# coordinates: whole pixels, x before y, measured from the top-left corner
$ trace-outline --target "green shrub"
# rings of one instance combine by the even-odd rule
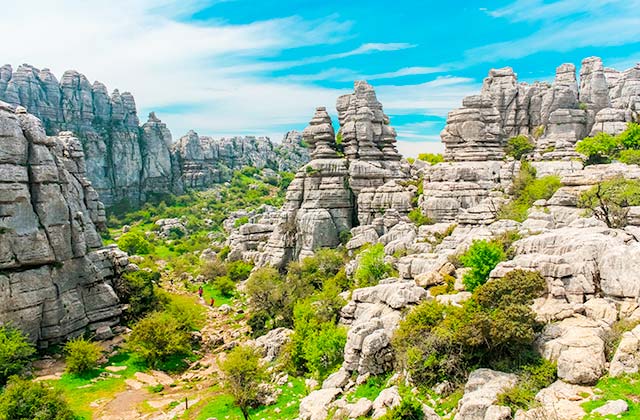
[[[78,337],[67,342],[64,347],[66,367],[67,372],[74,374],[80,374],[88,372],[96,368],[102,353],[102,349],[99,344],[88,340],[82,337]]]
[[[246,215],[235,220],[234,225],[235,228],[237,228],[249,222],[249,219]]]
[[[420,208],[413,208],[408,214],[408,218],[417,226],[419,226],[433,224],[434,222],[432,219],[427,216],[423,214]]]
[[[150,242],[140,233],[136,232],[127,232],[120,237],[117,242],[118,247],[122,250],[126,252],[131,255],[143,255],[148,254],[152,251],[152,246]]]
[[[418,155],[418,160],[424,161],[430,163],[428,164],[434,165],[441,162],[444,162],[444,158],[442,154],[423,153]]]
[[[20,374],[28,365],[31,360],[35,350],[34,346],[28,341],[28,337],[18,329],[8,325],[4,325],[0,327],[0,387],[4,384],[10,376]]]
[[[376,285],[381,280],[392,275],[393,273],[393,269],[391,265],[384,261],[385,256],[383,244],[379,243],[364,250],[360,255],[358,265],[354,274],[356,286],[361,288]]]
[[[139,321],[135,324],[127,341],[128,348],[137,354],[152,367],[156,367],[161,362],[167,361],[171,357],[179,355],[187,355],[191,353],[190,335],[178,321],[167,312],[154,312]]]
[[[423,302],[408,313],[394,333],[392,341],[400,368],[407,369],[415,383],[420,386],[431,386],[443,380],[461,383],[470,370],[480,367],[505,368],[513,369],[530,362],[531,346],[539,326],[530,307],[534,298],[541,296],[546,287],[545,280],[536,272],[513,270],[502,278],[493,280],[476,288],[471,298],[461,306],[444,305],[432,300]]]
[[[636,150],[640,149],[640,124],[633,122],[629,122],[625,131],[624,131],[618,135],[618,139],[623,148]]]
[[[219,251],[217,255],[220,261],[225,261],[230,252],[230,246],[226,245]]]
[[[518,175],[514,181],[514,196],[512,200],[501,207],[498,212],[498,219],[509,219],[522,222],[527,218],[528,211],[535,201],[542,199],[549,199],[561,186],[560,178],[554,175],[550,175],[537,179],[535,168],[525,161],[523,161]]]
[[[160,279],[160,273],[143,269],[138,271],[123,274],[115,283],[115,290],[121,302],[128,305],[124,317],[126,321],[130,321],[138,319],[150,311],[156,309],[158,302],[158,298],[155,292],[155,285]]]
[[[402,398],[402,399],[399,405],[387,411],[387,413],[380,418],[383,420],[424,420],[424,412],[422,408],[422,404],[414,397],[406,396]]]
[[[205,310],[201,305],[193,305],[193,302],[189,296],[179,295],[174,295],[164,292],[163,291],[161,300],[162,300],[161,309],[166,313],[174,319],[175,319],[180,329],[186,332],[189,332],[199,330],[203,327],[206,319]]]
[[[213,281],[213,285],[216,289],[220,291],[222,295],[228,297],[232,296],[236,288],[236,283],[227,276],[222,276],[217,278]]]
[[[235,282],[242,281],[246,280],[249,276],[253,268],[253,264],[242,261],[234,261],[227,264],[227,274],[230,279]]]
[[[233,397],[235,405],[239,407],[245,420],[249,419],[249,408],[254,407],[258,405],[258,397],[260,390],[259,385],[268,377],[265,368],[261,365],[260,356],[254,347],[244,345],[236,347],[228,353],[225,359],[220,363],[220,367],[224,375],[224,389]]]
[[[586,208],[593,212],[594,216],[600,220],[604,221],[608,227],[615,228],[620,228],[626,226],[629,206],[635,206],[640,205],[640,181],[636,180],[629,180],[622,177],[617,177],[597,184],[581,194],[578,203],[579,207]]]
[[[640,165],[640,150],[623,150],[619,153],[618,158],[618,160],[623,163],[631,165],[635,164],[636,165]]]
[[[344,245],[345,245],[351,240],[352,236],[351,232],[348,230],[343,230],[339,232],[339,239],[341,244]]]
[[[594,136],[585,138],[576,144],[576,150],[587,157],[586,164],[593,164],[606,163],[610,162],[612,157],[621,149],[621,144],[619,138],[603,132],[599,132]]]
[[[9,381],[3,392],[0,395],[0,420],[78,420],[81,418],[75,415],[69,407],[61,392],[48,387],[43,382],[33,382],[29,380],[24,380],[14,376]]]
[[[547,387],[553,383],[556,379],[556,365],[548,360],[538,356],[534,363],[528,364],[521,367],[518,372],[519,378],[516,385],[506,390],[498,396],[498,404],[510,407],[513,414],[519,409],[528,409],[535,400],[536,395],[540,389]]]
[[[535,145],[527,136],[523,135],[519,135],[508,139],[506,149],[506,154],[513,157],[517,160],[522,159],[526,155],[530,153],[535,149]]]
[[[460,256],[460,260],[465,267],[472,268],[469,272],[464,275],[463,282],[467,290],[473,292],[479,286],[483,284],[488,280],[490,272],[495,268],[497,264],[505,259],[505,253],[502,246],[494,242],[489,242],[485,240],[474,240],[472,244],[464,254]]]
[[[545,134],[546,128],[544,125],[539,125],[541,126],[536,127],[533,132],[533,138],[537,140]]]

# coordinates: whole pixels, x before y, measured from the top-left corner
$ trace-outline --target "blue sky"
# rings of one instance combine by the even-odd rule
[[[73,0],[20,2],[0,0],[0,23],[5,34],[15,34],[14,41],[0,45],[0,60],[15,66],[23,62],[52,69],[59,77],[65,69],[76,69],[92,80],[102,80],[108,87],[131,91],[135,95],[143,122],[148,111],[155,110],[177,139],[191,128],[204,135],[224,136],[248,134],[269,136],[278,141],[287,130],[304,128],[318,104],[334,110],[336,96],[350,91],[354,80],[365,79],[373,84],[399,136],[399,147],[406,155],[441,150],[438,133],[442,129],[448,111],[460,105],[463,96],[477,92],[489,68],[512,66],[522,81],[551,80],[557,65],[568,61],[577,64],[586,56],[600,55],[608,66],[625,69],[640,61],[640,0],[613,1],[569,0],[462,1],[374,0],[339,1],[265,0],[188,1],[114,0],[107,2]]]

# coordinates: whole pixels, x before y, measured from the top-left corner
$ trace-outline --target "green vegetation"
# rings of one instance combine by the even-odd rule
[[[535,201],[542,199],[549,199],[561,186],[560,180],[559,176],[551,175],[540,178],[536,178],[536,169],[526,161],[522,161],[519,174],[514,181],[514,198],[499,209],[498,214],[498,219],[509,219],[521,222],[525,220],[529,209]]]
[[[260,356],[255,348],[248,346],[237,346],[228,353],[225,359],[220,363],[220,367],[224,375],[224,389],[233,397],[235,405],[239,408],[245,420],[249,420],[249,408],[256,407],[258,403],[257,399],[259,391],[259,385],[267,376],[265,368],[261,365]]]
[[[189,330],[168,312],[153,312],[142,319],[135,324],[127,341],[127,347],[132,351],[139,355],[142,359],[152,367],[156,367],[163,362],[168,362],[171,358],[189,355],[192,351]]]
[[[17,375],[22,373],[24,369],[28,366],[35,352],[34,346],[28,341],[28,337],[20,330],[9,325],[0,326],[0,387],[5,384],[8,378],[13,375]]]
[[[420,208],[413,208],[408,214],[409,219],[417,226],[427,225],[432,224],[434,223],[432,219],[427,216],[423,214]]]
[[[236,219],[234,223],[234,227],[236,227],[236,228],[248,223],[249,221],[248,217],[244,216],[243,217]]]
[[[380,394],[380,392],[386,388],[386,384],[389,378],[389,375],[381,375],[377,376],[373,376],[369,377],[365,383],[357,387],[354,393],[349,396],[350,401],[356,401],[361,398],[366,398],[372,401]]]
[[[552,384],[556,379],[556,365],[541,357],[539,357],[532,362],[519,367],[517,372],[519,375],[518,383],[513,387],[504,391],[498,398],[498,404],[510,407],[514,414],[519,409],[528,409],[532,405],[539,390]]]
[[[384,245],[380,243],[367,247],[360,253],[358,265],[354,275],[356,286],[360,288],[377,285],[380,280],[381,280],[394,274],[393,267],[385,261]]]
[[[609,377],[605,377],[599,380],[594,389],[595,395],[598,397],[581,404],[587,413],[591,413],[595,409],[603,405],[608,401],[620,399],[626,401],[629,407],[629,411],[625,412],[618,416],[608,416],[604,418],[616,419],[635,419],[640,418],[640,401],[637,399],[640,394],[640,374],[634,374],[613,378]],[[602,419],[602,417],[596,414],[591,414],[584,417],[587,419]]]
[[[115,289],[122,303],[129,305],[124,314],[125,321],[130,322],[138,319],[148,312],[156,308],[158,304],[158,298],[155,292],[155,286],[160,279],[160,274],[157,272],[143,269],[135,272],[126,273],[118,279],[115,285]]]
[[[40,383],[22,379],[14,376],[8,382],[4,390],[0,396],[0,420],[74,420],[79,419],[69,407],[67,402],[59,391],[53,390]]]
[[[82,374],[90,371],[94,369],[98,366],[98,360],[100,359],[102,351],[101,347],[96,343],[88,340],[82,337],[78,337],[67,342],[64,347],[65,359],[67,372],[74,374]]]
[[[423,420],[424,414],[421,403],[416,399],[409,396],[405,396],[399,405],[388,411],[385,415],[380,418],[383,420]]]
[[[637,163],[640,149],[640,123],[629,122],[626,130],[616,136],[601,132],[592,137],[587,137],[577,143],[576,150],[587,157],[585,164],[593,164],[608,163],[617,158],[624,163]]]
[[[601,182],[581,194],[578,203],[579,207],[585,208],[592,212],[595,217],[606,223],[608,227],[615,228],[620,228],[626,226],[629,206],[635,206],[640,205],[640,181],[636,180],[629,180],[622,177],[618,177],[605,181]]]
[[[499,262],[505,260],[506,256],[502,245],[498,243],[484,240],[474,240],[472,244],[466,252],[460,256],[459,261],[466,267],[472,269],[462,277],[463,283],[468,291],[473,292],[479,286],[483,285],[488,280],[490,272],[496,267]]]
[[[434,165],[441,162],[444,162],[444,158],[442,154],[423,153],[418,155],[417,159],[428,163],[432,165]]]
[[[523,135],[519,135],[508,139],[506,149],[506,154],[513,157],[517,160],[521,160],[525,156],[530,153],[535,149],[535,144],[530,140],[528,136]]]
[[[530,362],[534,358],[531,346],[536,332],[540,326],[535,320],[535,316],[530,307],[534,299],[542,294],[546,287],[545,280],[536,272],[513,270],[503,277],[489,282],[476,288],[471,298],[461,306],[444,305],[433,300],[423,302],[412,310],[400,324],[392,339],[400,368],[407,369],[415,383],[420,387],[429,387],[444,380],[459,384],[464,380],[468,372],[479,367],[489,367],[500,370],[516,370]]]
[[[124,251],[131,255],[142,255],[149,254],[152,250],[152,246],[150,242],[146,240],[142,234],[138,232],[127,232],[121,236],[117,243],[119,248]]]

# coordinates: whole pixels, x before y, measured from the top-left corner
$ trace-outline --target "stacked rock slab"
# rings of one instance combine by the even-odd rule
[[[181,192],[171,164],[169,153],[170,134],[155,116],[141,129],[139,124],[134,97],[129,93],[115,90],[109,95],[106,86],[99,82],[90,83],[85,76],[75,71],[66,71],[59,82],[48,69],[40,70],[25,64],[15,71],[7,64],[0,69],[0,99],[16,106],[20,105],[42,120],[46,133],[53,136],[62,131],[72,131],[81,140],[85,154],[87,173],[94,187],[104,202],[109,205],[125,200],[135,205],[145,200],[148,193]]]
[[[553,83],[518,83],[516,75],[511,68],[493,69],[485,80],[480,94],[463,99],[463,107],[449,113],[446,126],[441,135],[445,146],[445,158],[452,161],[477,161],[501,159],[504,155],[503,148],[509,138],[519,135],[528,135],[536,142],[536,159],[569,159],[577,156],[574,150],[575,143],[586,136],[601,131],[616,134],[624,129],[627,122],[637,120],[640,102],[640,65],[623,72],[604,68],[601,59],[597,57],[588,57],[582,61],[579,84],[576,78],[576,67],[572,64],[562,64],[557,69]]]
[[[277,171],[294,171],[310,160],[306,149],[302,144],[302,136],[296,131],[287,132],[281,143],[276,145],[269,138],[248,136],[217,139],[206,136],[199,136],[195,131],[191,130],[171,147],[172,160],[176,163],[176,170],[182,174],[184,187],[195,189],[202,189],[217,183],[228,181],[231,177],[234,170],[247,166],[253,166],[260,169],[267,168]]]
[[[287,191],[286,202],[281,214],[281,219],[264,248],[266,252],[258,260],[258,264],[282,267],[289,261],[311,255],[316,250],[323,247],[336,247],[340,242],[340,236],[359,224],[369,224],[376,217],[381,219],[387,209],[397,207],[398,212],[405,215],[410,210],[413,192],[397,182],[408,177],[408,167],[400,162],[400,157],[395,148],[395,132],[389,124],[389,118],[385,115],[372,87],[365,82],[357,81],[352,94],[342,96],[336,101],[340,126],[337,137],[342,139],[342,145],[337,144],[331,119],[324,106],[317,109],[311,123],[303,132],[303,138],[310,148],[311,161],[298,171]],[[342,146],[344,157],[338,150]]]
[[[104,208],[87,178],[83,153],[79,141],[68,133],[63,133],[58,137],[47,137],[39,119],[20,108],[16,110],[7,103],[0,102],[0,319],[2,323],[11,323],[23,329],[32,340],[44,346],[84,332],[117,323],[121,311],[118,299],[113,290],[112,283],[128,264],[127,255],[113,248],[103,248],[96,226],[105,223]]]

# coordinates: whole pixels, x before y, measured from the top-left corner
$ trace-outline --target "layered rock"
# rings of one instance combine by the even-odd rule
[[[441,135],[445,148],[445,157],[452,161],[474,161],[499,160],[504,157],[504,147],[509,138],[519,135],[527,135],[536,143],[536,159],[567,159],[577,156],[573,148],[576,142],[589,134],[604,131],[614,134],[623,130],[626,123],[637,118],[640,94],[640,65],[621,73],[612,69],[605,69],[600,58],[590,57],[582,61],[579,83],[576,77],[576,67],[572,64],[562,64],[557,69],[553,83],[518,83],[517,76],[511,68],[492,69],[484,81],[481,93],[463,99],[462,108],[449,112],[446,126]]]
[[[412,198],[416,190],[397,182],[408,177],[408,166],[400,161],[400,157],[395,149],[395,133],[375,96],[373,88],[365,82],[356,82],[353,94],[341,96],[336,102],[341,126],[337,137],[342,140],[341,145],[336,142],[332,122],[324,107],[317,108],[309,126],[303,131],[303,137],[310,149],[311,161],[297,172],[287,191],[286,202],[271,236],[264,248],[266,252],[256,260],[259,265],[271,264],[282,268],[288,261],[311,255],[319,248],[339,246],[342,237],[359,224],[379,223],[384,225],[383,216],[388,209],[394,209],[399,216],[405,215],[410,211]]]
[[[117,323],[121,310],[112,282],[128,265],[127,255],[114,248],[103,248],[96,227],[105,223],[104,208],[87,178],[84,156],[79,141],[66,131],[58,137],[48,137],[39,119],[20,108],[16,110],[8,104],[0,102],[0,317],[3,323],[10,322],[24,330],[32,340],[44,346],[84,332]]]
[[[28,65],[22,65],[13,73],[11,66],[3,66],[0,75],[0,99],[14,105],[22,105],[31,113],[41,119],[48,135],[55,135],[64,130],[72,131],[80,140],[84,150],[88,177],[103,201],[108,205],[125,200],[130,204],[136,205],[145,200],[149,193],[180,192],[178,176],[172,168],[168,151],[171,137],[166,127],[153,114],[147,124],[140,128],[134,97],[129,93],[115,90],[109,95],[106,86],[99,82],[90,83],[85,76],[75,71],[66,71],[60,81],[47,69],[40,70]]]
[[[214,184],[230,180],[234,170],[247,166],[253,166],[259,169],[268,168],[278,171],[295,171],[310,159],[302,142],[302,137],[298,132],[292,131],[286,134],[281,144],[273,144],[269,138],[248,136],[216,139],[206,136],[200,136],[192,130],[178,140],[171,148],[171,156],[176,163],[177,169],[182,175],[185,188],[200,189],[206,188]]]

